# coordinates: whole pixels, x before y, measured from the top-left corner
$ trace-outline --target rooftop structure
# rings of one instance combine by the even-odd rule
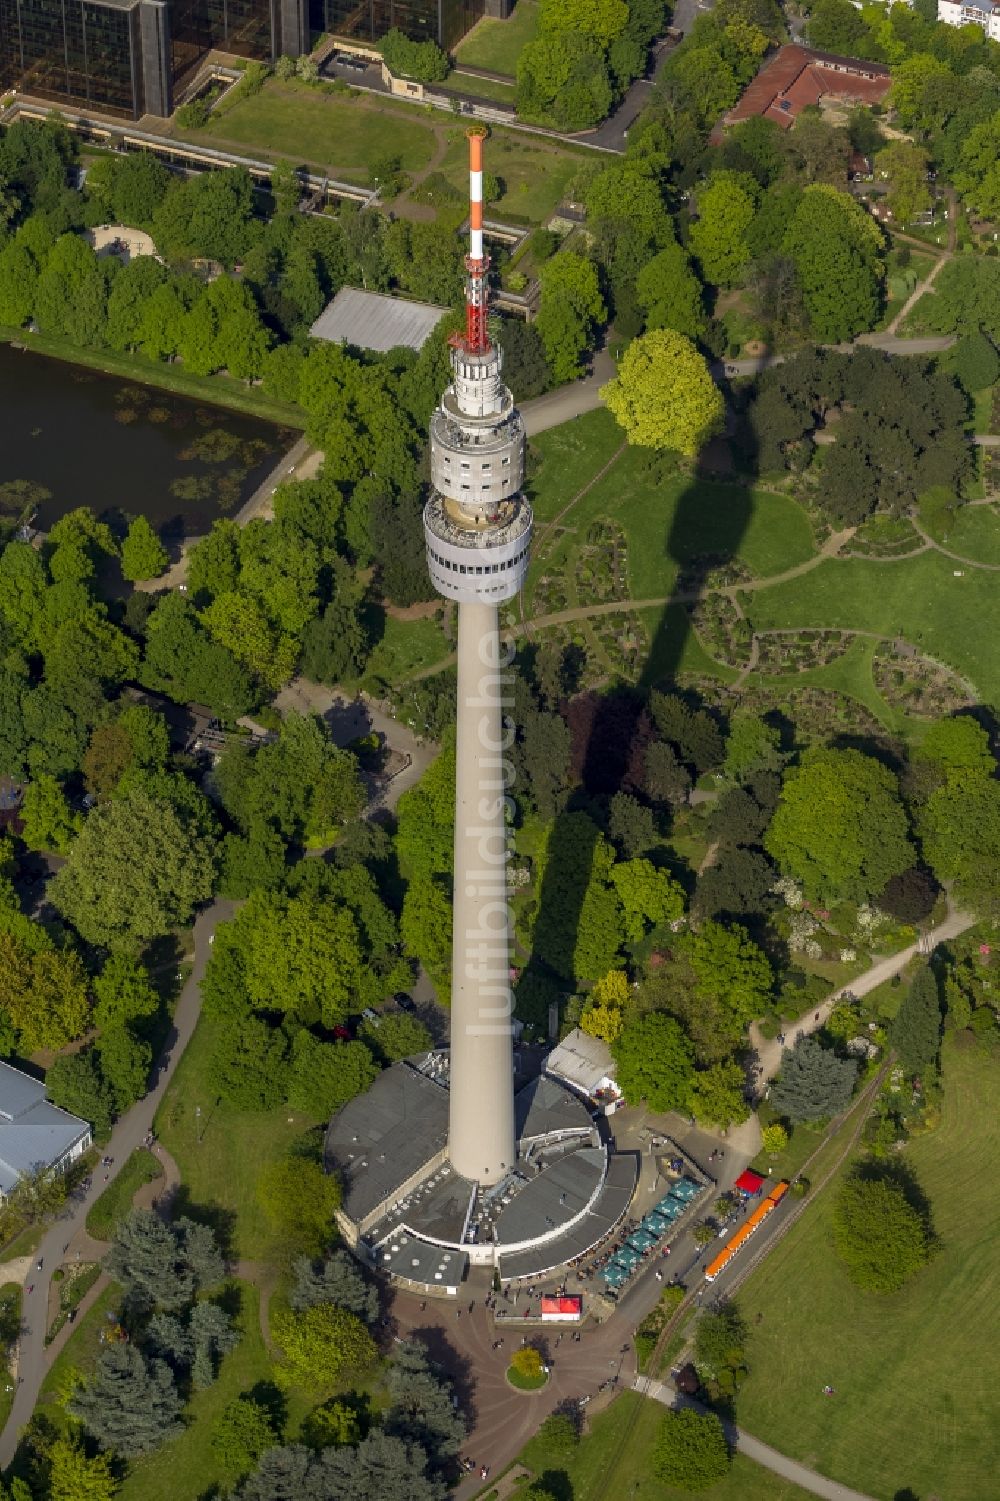
[[[244,57],[272,61],[282,54],[297,56],[310,49],[309,0],[243,0],[237,5],[191,0],[0,0],[0,86],[44,99],[81,105],[100,112],[136,119],[147,113],[165,118],[173,109],[174,95],[195,77],[198,67],[212,49]]]
[[[545,1065],[547,1074],[563,1081],[580,1094],[591,1100],[604,1104],[613,1103],[620,1098],[615,1079],[615,1066],[608,1044],[575,1027],[548,1055]]]
[[[510,14],[513,0],[436,0],[407,0],[406,5],[390,4],[383,0],[310,0],[309,11],[313,29],[360,42],[373,42],[383,37],[390,28],[397,27],[416,41],[431,40],[446,50],[452,48],[483,15],[504,19]]]
[[[1000,5],[993,0],[938,0],[937,11],[937,20],[956,27],[978,25],[990,39],[1000,41]]]
[[[62,1171],[91,1145],[92,1135],[89,1124],[49,1103],[43,1083],[5,1063],[0,1063],[0,1197],[8,1196],[22,1177],[41,1170]]]
[[[434,305],[346,287],[340,289],[310,328],[310,336],[330,342],[344,343],[373,351],[384,352],[397,347],[407,347],[417,351],[421,349],[440,320],[450,310]]]
[[[873,104],[882,100],[890,89],[891,79],[889,69],[882,64],[809,49],[798,44],[790,44],[782,47],[766,61],[734,107],[723,117],[722,125],[732,125],[757,116],[772,120],[784,128],[789,128],[805,107],[818,105],[825,97],[853,103]]]

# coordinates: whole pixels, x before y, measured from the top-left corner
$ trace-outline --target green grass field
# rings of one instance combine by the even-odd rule
[[[794,687],[799,688],[810,687],[847,694],[863,703],[886,727],[896,732],[907,730],[909,723],[905,716],[888,705],[876,689],[872,675],[872,658],[878,643],[870,638],[857,638],[842,655],[826,666],[798,671],[794,675]],[[759,683],[772,688],[789,684],[788,675],[776,676],[759,673],[750,673],[746,681],[749,688]]]
[[[210,121],[206,129],[185,133],[173,127],[174,133],[201,143],[217,139],[261,151],[282,153],[298,163],[314,166],[351,181],[367,183],[369,165],[378,158],[398,156],[405,171],[418,172],[429,164],[435,147],[434,133],[415,110],[355,93],[329,94],[299,82],[270,79],[259,94],[242,100]]]
[[[432,617],[409,620],[400,620],[387,614],[384,618],[384,634],[374,649],[368,662],[365,674],[366,680],[379,678],[391,683],[399,682],[447,656],[451,649],[437,620]]]
[[[504,195],[489,211],[489,216],[502,220],[505,214],[514,214],[531,222],[542,222],[552,214],[565,194],[566,185],[585,159],[580,149],[573,150],[553,141],[493,126],[490,132],[488,151],[488,169],[504,183]],[[450,126],[448,148],[438,170],[465,196],[468,182],[468,146],[464,127]],[[438,114],[437,120],[442,123],[446,118]]]
[[[203,1206],[231,1222],[232,1257],[267,1260],[283,1251],[257,1201],[256,1184],[265,1166],[284,1155],[315,1123],[283,1107],[271,1113],[242,1113],[217,1100],[217,1095],[207,1076],[217,1024],[202,1017],[193,1040],[182,1057],[156,1118],[156,1133],[179,1165],[182,1181],[180,1212],[195,1213]]]
[[[991,564],[1000,564],[1000,514],[995,507],[988,505],[962,506],[956,511],[944,544],[950,551],[973,561]]]
[[[1000,1437],[996,1395],[1000,1371],[1000,1265],[995,1252],[1000,1226],[1000,1194],[994,1185],[1000,1130],[995,1104],[1000,1079],[1000,1059],[950,1043],[946,1046],[942,1121],[937,1131],[911,1141],[905,1154],[931,1204],[934,1226],[941,1240],[941,1253],[903,1291],[888,1298],[861,1292],[849,1283],[829,1244],[833,1197],[828,1189],[778,1245],[742,1290],[739,1300],[751,1319],[750,1378],[739,1396],[739,1421],[752,1433],[831,1476],[885,1500],[904,1493],[950,1501],[979,1501],[992,1493],[1000,1466]],[[835,1400],[821,1395],[826,1382],[836,1387]],[[765,1315],[759,1327],[753,1321],[757,1310]]]
[[[462,97],[473,97],[487,100],[513,108],[515,104],[516,92],[514,85],[464,72],[460,69],[455,69],[449,75],[445,83],[440,86],[441,92]]]
[[[517,58],[524,46],[535,38],[538,21],[538,0],[518,0],[508,20],[482,19],[456,47],[455,56],[459,63],[490,69],[514,77]]]
[[[928,552],[901,562],[879,562],[863,560],[827,561],[803,576],[744,597],[745,610],[754,628],[831,627],[866,629],[889,637],[897,634],[971,679],[986,702],[996,701],[1000,692],[1000,664],[993,646],[1000,623],[1000,594],[994,574],[969,567],[961,578],[954,577],[955,563],[940,554]]]
[[[553,1494],[571,1496],[574,1501],[608,1501],[608,1497],[629,1501],[688,1501],[690,1493],[665,1486],[652,1475],[651,1456],[665,1411],[658,1403],[626,1391],[593,1420],[589,1431],[569,1460],[550,1457],[537,1439],[528,1443],[519,1460],[539,1476],[548,1471],[558,1476],[558,1489],[552,1485]],[[806,1492],[738,1455],[725,1480],[697,1494],[702,1501],[806,1501]]]
[[[109,1240],[118,1220],[126,1214],[136,1192],[143,1184],[151,1182],[162,1175],[162,1167],[155,1156],[143,1148],[134,1151],[115,1179],[100,1195],[87,1215],[86,1226],[89,1233],[98,1239]]]

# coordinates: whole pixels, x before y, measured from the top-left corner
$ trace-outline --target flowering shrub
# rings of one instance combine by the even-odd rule
[[[787,907],[795,912],[803,907],[804,900],[802,886],[791,877],[786,876],[778,879],[772,888],[782,899]]]

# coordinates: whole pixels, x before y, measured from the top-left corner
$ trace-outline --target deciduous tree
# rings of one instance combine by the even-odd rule
[[[698,1492],[725,1477],[730,1467],[730,1455],[720,1420],[714,1413],[703,1413],[687,1408],[664,1413],[654,1453],[653,1463],[658,1478],[669,1486]]]
[[[694,1048],[678,1022],[661,1012],[651,1012],[630,1020],[611,1047],[617,1066],[617,1081],[629,1103],[636,1104],[643,1100],[655,1112],[687,1107],[693,1071]]]
[[[280,1313],[272,1319],[273,1336],[283,1352],[284,1362],[275,1369],[282,1382],[313,1392],[336,1385],[345,1371],[361,1373],[371,1367],[377,1356],[376,1347],[364,1324],[353,1314],[328,1304],[321,1304],[296,1312]]]
[[[125,578],[133,581],[146,580],[158,577],[167,569],[169,557],[157,534],[144,516],[138,516],[131,522],[126,536],[122,544],[122,571]]]
[[[932,1246],[932,1238],[921,1214],[909,1201],[904,1186],[891,1175],[872,1171],[862,1166],[854,1169],[842,1182],[834,1206],[834,1239],[837,1250],[852,1281],[865,1290],[881,1293],[896,1292],[928,1261]]]
[[[724,411],[723,399],[710,375],[705,361],[688,339],[670,329],[658,329],[633,341],[624,355],[617,378],[601,389],[601,396],[627,434],[630,444],[656,448],[672,448],[693,457],[721,427]]]

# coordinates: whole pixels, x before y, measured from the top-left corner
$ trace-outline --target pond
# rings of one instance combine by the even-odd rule
[[[26,506],[42,532],[74,507],[89,506],[99,515],[117,510],[131,517],[142,513],[163,536],[202,535],[217,517],[236,514],[299,434],[266,421],[0,343],[0,520],[20,519]]]

